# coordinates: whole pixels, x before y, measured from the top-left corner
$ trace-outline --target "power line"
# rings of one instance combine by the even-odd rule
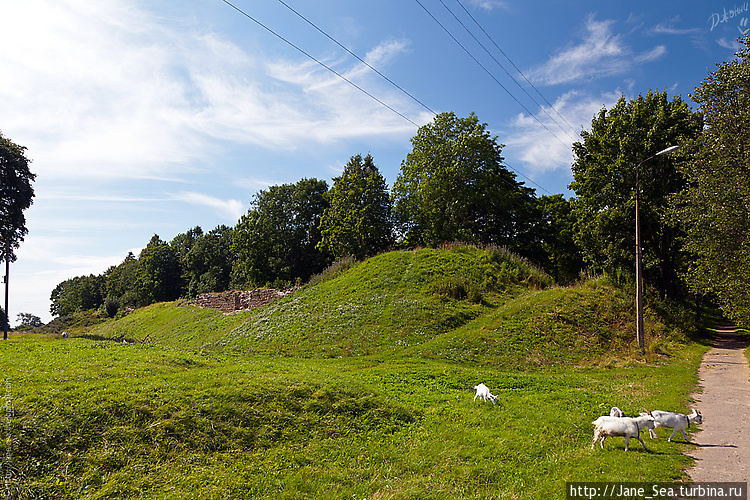
[[[505,165],[516,173],[520,175],[539,188],[543,191],[552,196],[552,193],[539,184],[534,181],[529,177],[518,170],[506,162],[504,162]]]
[[[221,0],[226,4],[231,7],[244,16],[309,58],[366,95],[412,124],[416,127],[420,127],[418,124],[395,109],[333,69],[276,32],[228,1],[229,0]]]
[[[333,69],[256,19],[227,0],[221,0],[226,4],[244,16],[332,73],[357,89],[380,104],[398,115],[418,128],[419,125],[407,117]],[[431,109],[347,48],[326,33],[283,1],[278,0],[285,6],[339,46],[397,88],[434,115],[438,114]],[[526,112],[533,117],[549,132],[562,143],[560,139],[540,121],[487,70],[485,66],[472,55],[420,2],[416,0],[422,7],[454,40],[460,46],[499,84]],[[505,166],[549,194],[550,192],[521,172],[505,162]]]
[[[575,138],[569,135],[569,134],[545,109],[535,98],[531,96],[528,92],[510,73],[474,34],[443,0],[439,1],[444,7],[463,28],[474,40],[506,74],[526,95],[530,99],[536,104],[547,117],[561,129],[561,131],[570,136],[571,139],[575,140]],[[463,4],[458,3],[463,7]]]
[[[456,1],[464,11],[480,29],[494,45],[497,49],[508,61],[523,78],[562,120],[566,123],[577,137],[581,136],[575,129],[557,110],[546,98],[509,57],[500,47],[493,38],[465,7],[461,0],[456,0]]]
[[[435,116],[437,113],[411,94],[378,70],[368,63],[363,59],[320,28],[296,10],[289,5],[283,0],[279,0],[279,2],[322,34],[332,41],[359,61],[413,100]]]
[[[567,147],[568,145],[564,142],[537,117],[517,98],[489,71],[484,64],[475,57],[450,31],[426,8],[420,0],[415,0],[420,6],[454,41],[457,44],[506,92],[509,96],[546,130],[562,144]]]

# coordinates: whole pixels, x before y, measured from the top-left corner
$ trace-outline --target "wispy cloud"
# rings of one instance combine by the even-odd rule
[[[476,7],[489,11],[497,9],[506,9],[509,7],[508,2],[500,0],[470,0],[470,4]]]
[[[743,46],[736,40],[729,40],[724,37],[716,39],[717,44],[722,47],[731,50],[735,52],[739,51]]]
[[[641,53],[635,53],[625,42],[624,35],[614,33],[615,20],[597,21],[593,15],[589,15],[586,20],[583,38],[578,44],[569,46],[555,54],[545,63],[530,70],[525,74],[537,84],[552,85],[579,81],[592,77],[608,76],[627,73],[634,65],[641,64],[655,60],[666,54],[666,47],[660,45]]]
[[[572,146],[574,140],[580,140],[564,132],[546,115],[541,121],[549,129],[555,132],[560,140],[555,139],[538,121],[526,114],[518,115],[505,142],[507,146],[517,152],[526,169],[534,177],[550,171],[569,169],[573,161]],[[579,93],[572,91],[559,97],[552,105],[572,126],[577,127],[576,132],[589,128],[593,117],[605,106],[609,108],[615,104],[622,94],[618,92],[614,92],[597,95]],[[553,110],[548,110],[549,115],[558,118]]]
[[[242,201],[233,199],[225,200],[201,193],[191,192],[182,192],[171,196],[176,201],[185,202],[191,204],[210,208],[229,220],[233,224],[246,212],[246,206]]]
[[[675,16],[669,20],[659,23],[650,30],[653,34],[676,35],[682,36],[686,35],[695,36],[704,33],[704,30],[696,27],[692,28],[681,28],[677,27],[680,21],[680,16]]]
[[[95,6],[83,0],[31,0],[5,5],[0,21],[0,45],[22,47],[23,51],[3,51],[0,55],[0,116],[4,116],[3,129],[32,151],[38,173],[52,177],[165,178],[180,173],[187,164],[210,157],[215,141],[227,141],[273,148],[293,148],[301,143],[328,142],[377,134],[388,136],[411,133],[415,127],[314,63],[262,59],[252,47],[241,47],[215,34],[191,25],[168,26],[128,2],[97,2]],[[367,53],[368,63],[384,65],[407,49],[407,40],[390,40]],[[430,120],[412,111],[417,107],[380,83],[379,97],[418,120]],[[340,71],[362,79],[371,77],[360,71],[361,64],[354,61],[341,64]]]

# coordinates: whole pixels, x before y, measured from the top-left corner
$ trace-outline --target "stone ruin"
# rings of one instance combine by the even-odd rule
[[[284,297],[295,292],[299,288],[293,288],[285,290],[279,290],[267,288],[261,288],[250,290],[234,290],[230,291],[200,294],[197,298],[190,302],[191,304],[199,307],[216,309],[221,311],[226,314],[230,314],[266,305],[273,301]]]

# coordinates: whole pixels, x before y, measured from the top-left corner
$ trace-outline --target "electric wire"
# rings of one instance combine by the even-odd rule
[[[280,3],[326,37],[348,53],[388,82],[435,116],[437,113],[381,72],[367,62],[348,48],[342,44],[288,4],[283,0],[279,0]]]
[[[270,28],[227,0],[222,0],[222,2],[298,51],[377,102],[418,128],[420,126],[415,122],[379,99],[307,52]],[[292,8],[282,0],[278,0],[285,6],[331,40],[367,66],[433,114],[438,114],[431,109],[351,51],[330,36]],[[541,122],[500,83],[450,32],[417,0],[422,7],[454,40],[460,46],[524,109],[542,125],[552,135],[562,142],[552,131]],[[530,182],[549,194],[552,193],[506,162],[504,164],[515,173],[525,178]]]
[[[521,172],[506,162],[504,162],[504,165],[523,177],[529,182],[533,184],[543,191],[547,193],[548,195],[552,196],[552,193],[526,175]]]
[[[558,116],[560,118],[566,123],[577,137],[581,136],[576,130],[558,111],[526,76],[501,48],[494,39],[465,7],[461,0],[456,0],[456,1],[464,11],[488,38],[502,55],[504,56],[521,76],[536,92]]]
[[[519,105],[535,120],[564,146],[568,147],[568,145],[563,141],[535,115],[517,98],[489,71],[484,64],[480,61],[454,36],[423,4],[420,0],[415,0],[430,17],[453,39],[455,43],[459,45],[467,54],[472,59]]]
[[[557,122],[535,98],[531,96],[528,92],[511,74],[503,65],[474,34],[443,0],[439,0],[443,6],[473,39],[505,73],[526,95],[533,102],[538,106],[541,110],[553,123],[559,127],[562,132],[568,135],[571,139],[575,140],[575,138],[569,134],[569,132]]]
[[[372,94],[347,78],[332,68],[316,58],[256,19],[227,0],[221,0],[226,4],[247,18],[309,58],[335,75],[377,102],[409,122],[416,127],[420,127],[417,123],[395,109]]]

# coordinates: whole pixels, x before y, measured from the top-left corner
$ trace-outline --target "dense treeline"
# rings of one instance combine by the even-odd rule
[[[205,234],[198,226],[166,242],[155,235],[138,257],[132,255],[100,276],[77,277],[61,283],[52,293],[52,312],[58,316],[101,306],[110,315],[126,306],[135,307],[211,291],[269,285],[283,287],[304,282],[340,258],[362,259],[391,248],[433,247],[452,241],[505,247],[538,265],[561,284],[575,280],[583,268],[607,274],[627,285],[634,285],[634,212],[636,183],[639,187],[645,279],[649,289],[668,298],[713,297],[729,317],[744,325],[750,325],[748,234],[750,227],[750,174],[747,147],[750,131],[750,50],[745,48],[706,79],[693,96],[700,108],[694,112],[682,98],[651,91],[632,100],[622,97],[612,109],[603,108],[573,146],[573,200],[560,195],[539,197],[503,165],[502,146],[473,113],[464,119],[444,112],[419,130],[390,192],[372,157],[353,156],[330,188],[324,180],[306,179],[261,190],[253,197],[250,208],[233,229],[223,225]],[[676,155],[654,156],[658,152],[675,145],[681,147]]]
[[[139,256],[129,254],[123,262],[100,275],[81,276],[61,282],[51,294],[51,312],[58,317],[99,307],[112,317],[119,310],[234,288],[269,286],[280,288],[303,283],[338,259],[351,257],[362,259],[396,247],[433,246],[459,240],[471,243],[501,245],[541,265],[558,281],[569,281],[578,276],[582,263],[572,235],[573,223],[569,202],[561,195],[538,198],[502,164],[501,146],[474,114],[462,119],[446,112],[420,130],[391,193],[372,156],[353,155],[331,187],[321,179],[302,179],[296,183],[272,186],[255,194],[250,208],[233,229],[222,225],[207,233],[197,226],[167,242],[155,234]]]

